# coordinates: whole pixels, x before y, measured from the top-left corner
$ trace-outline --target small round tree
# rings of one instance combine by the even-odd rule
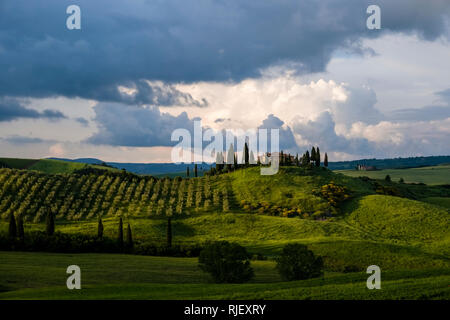
[[[307,249],[307,246],[296,243],[289,244],[284,247],[281,254],[277,259],[277,268],[283,280],[287,281],[300,280],[323,276],[323,261],[321,257],[316,257],[312,251]]]
[[[250,265],[250,256],[245,248],[235,243],[230,243],[226,241],[209,243],[200,253],[199,260],[199,267],[205,272],[210,273],[213,279],[217,283],[243,283],[250,280],[255,275]]]

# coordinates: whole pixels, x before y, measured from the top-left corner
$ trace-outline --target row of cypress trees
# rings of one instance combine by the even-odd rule
[[[20,239],[24,239],[25,235],[24,228],[23,217],[20,215],[16,218],[14,214],[11,211],[9,218],[9,222],[8,235],[10,239],[14,239],[18,238]],[[54,216],[49,210],[46,215],[46,234],[49,236],[53,235],[55,230]]]
[[[24,232],[23,217],[19,216],[16,224],[16,219],[13,213],[10,213],[8,235],[10,239],[14,239],[16,238],[23,239],[24,237]]]
[[[166,233],[167,247],[171,248],[172,244],[172,230],[171,217],[168,217],[167,222],[167,235]],[[120,247],[124,247],[123,221],[122,217],[119,218],[118,235],[118,244]],[[127,226],[126,243],[126,247],[130,249],[133,248],[133,243],[132,232],[130,224],[128,222]],[[98,238],[102,240],[103,234],[103,226],[101,218],[99,218],[98,225]]]
[[[194,177],[198,177],[198,168],[197,164],[194,164]],[[187,166],[186,171],[186,175],[189,179],[190,175],[190,171],[189,166]]]
[[[308,150],[302,155],[301,160],[301,164],[302,166],[306,166],[312,163],[313,164],[317,167],[320,167],[321,163],[321,156],[319,147],[316,148],[313,146],[310,154]],[[328,167],[328,157],[327,153],[325,153],[324,160],[324,167]]]
[[[23,240],[25,236],[23,218],[21,215],[16,218],[14,214],[10,212],[9,220],[9,224],[8,235],[11,240],[15,240],[17,238]],[[133,241],[132,230],[130,224],[127,224],[126,243],[124,242],[123,221],[122,217],[119,218],[118,237],[118,244],[120,248],[123,248],[125,243],[127,249],[132,249],[134,244]],[[47,236],[52,236],[55,231],[55,221],[54,214],[48,209],[46,216],[46,232]],[[172,247],[172,228],[171,219],[169,216],[167,223],[167,247]],[[98,217],[98,224],[97,239],[103,239],[103,234],[104,228],[103,223],[101,217]]]
[[[290,154],[285,154],[282,149],[280,152],[280,165],[285,166],[295,165],[298,166],[308,166],[313,165],[320,168],[321,162],[321,158],[320,149],[313,146],[310,153],[308,149],[299,159],[298,153],[293,161]],[[242,167],[248,167],[250,164],[250,158],[249,149],[247,143],[245,143],[243,153],[243,165],[238,165],[236,154],[234,157],[234,165],[229,164],[224,164],[216,163],[216,168],[211,168],[211,173],[221,172],[225,165],[230,172],[232,168],[235,169]],[[328,168],[328,156],[325,152],[323,166]],[[261,165],[259,156],[257,160],[257,165]],[[188,177],[189,175],[189,167],[188,169]],[[232,147],[229,148],[232,150]]]
[[[14,214],[11,211],[9,218],[9,222],[8,235],[10,239],[14,239],[18,238],[23,240],[25,236],[23,218],[20,214],[16,219]],[[55,231],[55,220],[54,215],[49,209],[46,214],[46,234],[51,237]]]

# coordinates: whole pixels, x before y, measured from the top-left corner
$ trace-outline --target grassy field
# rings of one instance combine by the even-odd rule
[[[103,254],[81,254],[75,255],[65,254],[0,252],[2,263],[0,267],[0,299],[365,299],[450,299],[450,289],[448,285],[450,278],[450,269],[438,269],[423,271],[388,271],[382,273],[382,290],[367,290],[366,285],[367,274],[364,272],[344,273],[325,273],[323,278],[282,283],[274,268],[275,264],[271,261],[251,261],[255,272],[255,278],[248,284],[214,284],[199,269],[195,258],[142,257],[138,256]],[[67,275],[64,270],[73,263],[81,267],[82,290],[68,290],[65,285]]]
[[[201,243],[214,240],[225,240],[237,242],[246,247],[252,254],[262,254],[270,258],[275,257],[287,243],[295,241],[307,244],[315,253],[324,257],[325,266],[328,271],[342,271],[347,267],[355,267],[361,270],[372,264],[391,270],[450,267],[448,247],[449,240],[448,223],[449,212],[444,209],[433,205],[410,200],[398,203],[398,198],[386,196],[368,196],[354,201],[349,207],[355,207],[351,213],[343,217],[332,220],[319,221],[295,218],[284,218],[244,213],[206,214],[189,217],[174,218],[172,225],[175,244]],[[130,217],[124,220],[132,226],[135,241],[141,241],[155,243],[164,243],[166,234],[166,220],[161,218],[148,218]],[[57,230],[64,233],[75,234],[79,233],[95,235],[97,231],[97,221],[58,221]],[[112,217],[103,219],[105,237],[115,238],[119,219]],[[373,217],[372,210],[376,210],[371,206],[378,201],[383,202],[390,209]],[[44,230],[44,223],[27,223],[25,231]],[[408,210],[416,210],[418,205],[424,210],[412,215],[408,215]],[[3,221],[0,225],[0,232],[6,232],[8,225]],[[400,206],[403,210],[396,216],[390,217]],[[423,225],[417,221],[423,221]]]
[[[427,198],[423,198],[422,201],[433,204],[450,209],[450,198],[442,197],[429,197]]]
[[[0,299],[33,298],[39,299],[64,298],[90,299],[97,298],[201,299],[205,298],[324,299],[448,299],[450,270],[449,191],[447,187],[393,183],[356,178],[323,169],[306,170],[301,168],[282,167],[278,176],[260,176],[258,168],[251,168],[213,177],[204,177],[186,180],[156,179],[118,174],[104,175],[46,175],[1,169],[0,182],[4,186],[0,193],[0,210],[3,218],[0,222],[0,234],[8,231],[7,217],[9,212],[26,214],[25,232],[45,229],[42,209],[51,204],[57,214],[56,230],[63,233],[96,235],[97,229],[96,214],[103,214],[104,236],[113,239],[117,237],[118,215],[131,225],[135,242],[165,244],[167,215],[172,215],[173,244],[198,244],[213,240],[226,240],[236,242],[246,247],[250,253],[267,257],[267,261],[252,261],[257,276],[252,282],[244,285],[213,285],[207,276],[199,271],[195,258],[173,258],[102,254],[71,254],[0,252]],[[274,259],[285,245],[294,242],[303,243],[324,259],[325,278],[296,282],[281,282],[274,268]],[[293,216],[289,218],[272,212],[273,208],[295,208],[307,213],[330,209],[329,200],[316,191],[331,183],[345,187],[350,197],[339,205],[334,214],[318,218]],[[84,271],[83,290],[74,293],[65,289],[65,266],[77,263]],[[367,290],[365,269],[370,265],[379,265],[382,271],[383,290],[375,292]],[[184,212],[180,215],[175,209],[179,204]],[[399,195],[377,194],[381,190]],[[358,272],[343,273],[351,269]],[[38,276],[32,274],[40,269]]]
[[[450,165],[441,165],[439,166],[434,166],[418,168],[398,169],[388,169],[372,171],[343,170],[336,170],[335,172],[341,173],[353,177],[366,176],[373,179],[384,179],[388,174],[393,181],[399,181],[402,177],[406,183],[424,183],[428,185],[437,185],[450,184]]]

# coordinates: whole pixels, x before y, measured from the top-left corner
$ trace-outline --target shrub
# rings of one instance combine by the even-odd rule
[[[323,261],[321,257],[316,257],[312,251],[307,249],[306,245],[298,244],[288,244],[283,249],[281,256],[276,259],[277,263],[277,269],[282,279],[287,281],[308,279],[323,275]]]
[[[334,207],[336,207],[342,202],[350,198],[350,195],[348,190],[346,187],[337,185],[333,182],[329,182],[331,183],[324,185],[319,189],[321,190],[313,190],[315,194],[320,195],[327,200],[330,205]]]
[[[226,241],[208,243],[205,248],[200,252],[199,261],[199,267],[205,272],[210,273],[213,279],[217,283],[242,283],[250,280],[255,275],[249,261],[251,257],[248,253],[245,248],[235,243],[230,243]]]

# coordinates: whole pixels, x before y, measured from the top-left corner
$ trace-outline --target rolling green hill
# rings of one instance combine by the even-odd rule
[[[430,271],[383,271],[382,282],[382,290],[367,290],[366,285],[367,276],[365,272],[357,273],[325,273],[324,278],[287,282],[282,282],[275,270],[273,261],[251,261],[255,272],[255,278],[248,284],[213,284],[205,274],[201,272],[197,265],[197,259],[189,258],[146,257],[138,256],[103,254],[81,254],[77,255],[45,253],[0,252],[0,256],[4,262],[0,266],[0,299],[180,299],[184,300],[195,299],[450,299],[450,291],[448,284],[450,277],[449,269],[438,269]],[[75,262],[82,268],[82,290],[67,290],[64,277],[67,266]]]
[[[212,285],[194,268],[195,260],[184,258],[159,258],[132,256],[124,257],[117,275],[121,287],[93,277],[86,283],[90,293],[75,298],[91,298],[126,297],[175,298],[233,297],[247,299],[260,298],[391,298],[448,297],[448,287],[440,285],[440,281],[448,281],[449,274],[441,270],[450,270],[450,234],[449,230],[450,212],[447,203],[450,198],[450,191],[447,187],[405,184],[351,177],[321,168],[310,169],[283,167],[276,176],[260,176],[258,168],[250,168],[220,175],[187,179],[138,176],[122,172],[106,171],[65,174],[45,174],[30,170],[0,169],[0,234],[8,231],[7,219],[10,213],[25,216],[25,232],[45,229],[44,218],[47,209],[56,213],[57,231],[70,234],[97,234],[97,215],[103,216],[104,233],[107,238],[117,238],[118,215],[132,226],[135,243],[164,243],[166,235],[166,216],[172,216],[174,244],[199,244],[212,240],[226,240],[241,243],[252,253],[267,256],[269,261],[253,261],[258,271],[254,283],[233,287]],[[317,254],[323,257],[327,274],[326,278],[297,283],[281,283],[274,272],[272,259],[290,242],[304,243]],[[55,279],[50,274],[34,284],[28,285],[20,279],[13,286],[0,278],[0,288],[7,287],[0,298],[40,298],[57,297],[62,291],[54,283]],[[365,277],[364,269],[373,264],[378,265],[387,275],[386,284],[393,287],[383,293],[370,295],[356,283]],[[14,262],[0,267],[0,271],[24,277],[31,260],[38,261],[40,253],[0,253],[0,258],[16,259],[23,262],[25,267],[14,272]],[[148,277],[126,277],[122,272],[143,261],[160,264],[149,269],[161,276],[158,283],[144,283]],[[89,256],[99,260],[98,264],[88,259],[88,255],[75,255],[87,264],[94,263],[97,271],[108,268],[105,261],[115,256],[100,254]],[[59,267],[67,256],[63,254],[42,254],[48,265]],[[170,283],[183,276],[185,271],[190,273],[182,290],[176,293]],[[165,279],[158,268],[171,270]],[[144,294],[142,290],[159,290],[157,294]],[[118,289],[116,295],[108,295],[109,288]],[[49,281],[49,289],[41,289],[45,281]],[[311,290],[299,289],[299,285],[311,286]],[[62,298],[75,296],[61,294]],[[256,293],[256,288],[265,293]],[[181,268],[174,267],[179,262]]]
[[[16,169],[24,169],[33,170],[45,173],[52,174],[58,174],[71,173],[77,170],[88,168],[93,168],[106,170],[119,171],[118,169],[97,165],[79,163],[60,160],[48,159],[28,159],[6,158],[0,158],[0,163],[6,164],[9,168]]]
[[[9,168],[20,169],[27,169],[32,165],[39,161],[39,159],[28,159],[10,158],[0,158],[0,165],[2,164],[7,165],[5,166]]]

